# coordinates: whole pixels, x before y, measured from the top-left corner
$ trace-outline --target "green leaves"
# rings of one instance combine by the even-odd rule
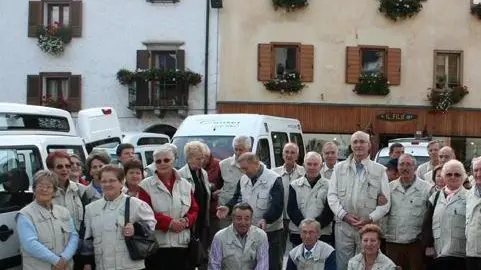
[[[191,71],[177,70],[171,70],[151,69],[135,71],[134,72],[124,69],[120,69],[117,73],[117,78],[121,85],[129,85],[133,84],[136,80],[151,81],[179,82],[187,83],[189,85],[196,85],[200,83],[202,79],[200,74]]]
[[[270,91],[278,91],[282,93],[288,93],[286,94],[296,93],[302,90],[305,86],[302,82],[299,73],[295,72],[289,72],[291,73],[286,73],[279,77],[271,80],[264,83],[265,88]]]
[[[385,76],[381,73],[372,73],[362,72],[359,78],[359,82],[356,85],[352,91],[360,95],[387,95],[390,93],[389,84]]]
[[[428,0],[379,0],[380,2],[379,11],[385,14],[385,16],[394,21],[396,21],[412,17],[422,10],[422,3]]]

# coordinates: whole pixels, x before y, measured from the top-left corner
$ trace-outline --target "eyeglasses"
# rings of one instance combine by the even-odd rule
[[[59,164],[54,167],[59,170],[66,168],[66,169],[70,169],[71,167],[71,165],[69,164]]]
[[[169,163],[173,160],[171,159],[166,158],[162,159],[159,159],[155,160],[155,162],[156,164]]]
[[[40,184],[42,185],[37,185],[36,188],[38,190],[52,190],[55,188],[51,185],[46,185]]]
[[[459,173],[446,173],[445,176],[450,177],[454,177],[452,176],[456,177],[460,177],[463,176]]]
[[[439,155],[439,158],[444,159],[448,159],[451,157],[448,155]]]
[[[75,166],[81,167],[81,163],[79,162],[72,162],[71,165],[72,166],[76,165]]]
[[[101,180],[100,182],[102,185],[111,184],[118,182],[120,182],[120,180],[112,179],[108,180]]]

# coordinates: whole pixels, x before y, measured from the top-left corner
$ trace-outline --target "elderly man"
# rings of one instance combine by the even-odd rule
[[[283,240],[281,244],[281,251],[283,255],[286,248],[286,242],[288,237],[289,231],[289,224],[290,220],[287,213],[287,204],[289,193],[289,186],[292,181],[299,178],[303,177],[305,173],[304,168],[296,163],[299,155],[299,147],[294,143],[286,143],[283,149],[283,156],[284,164],[281,166],[273,169],[273,171],[280,175],[282,179],[284,191],[284,201],[283,224],[284,228],[283,235]]]
[[[430,159],[429,161],[419,165],[416,171],[416,175],[420,178],[424,180],[425,180],[424,175],[430,171],[432,171],[439,163],[439,158],[438,153],[441,147],[441,142],[437,140],[433,140],[435,141],[430,141],[427,146],[428,152]]]
[[[404,152],[404,147],[402,144],[398,143],[393,143],[389,148],[389,157],[392,159],[398,159]]]
[[[253,213],[253,208],[247,203],[241,203],[234,206],[232,211],[233,221],[232,225],[217,232],[212,242],[209,259],[208,270],[263,270],[268,269],[269,260],[268,254],[269,246],[266,233],[261,229],[252,225]]]
[[[466,236],[467,240],[466,244],[467,266],[467,270],[481,270],[481,248],[481,225],[479,221],[481,220],[481,158],[479,157],[472,160],[472,169],[474,181],[474,186],[467,192],[466,199]]]
[[[253,209],[253,223],[267,232],[269,244],[269,269],[274,270],[280,270],[282,266],[282,259],[281,246],[283,227],[282,215],[284,207],[284,194],[283,190],[282,179],[279,175],[268,169],[260,162],[258,157],[253,153],[249,152],[241,155],[238,160],[241,169],[244,173],[237,185],[235,192],[231,200],[224,206],[218,206],[217,216],[222,219],[226,217],[232,207],[239,202],[247,202]]]
[[[416,161],[413,156],[406,154],[402,154],[399,159],[398,168],[400,178],[390,182],[391,206],[390,212],[387,216],[387,224],[385,233],[386,239],[386,252],[388,257],[397,265],[402,267],[402,269],[420,270],[424,270],[423,259],[424,251],[423,246],[418,237],[421,234],[424,217],[427,210],[427,203],[430,197],[431,185],[427,182],[420,179],[415,175]]]
[[[331,178],[332,173],[334,169],[334,166],[337,162],[339,154],[338,146],[333,142],[327,142],[323,145],[322,150],[322,156],[324,161],[324,165],[321,170],[321,174],[322,174],[324,178],[329,179]]]
[[[252,142],[250,137],[242,135],[238,135],[233,139],[232,146],[234,150],[234,155],[223,160],[219,163],[223,184],[222,182],[222,187],[219,191],[213,194],[218,196],[218,205],[225,205],[233,196],[237,185],[239,181],[243,174],[239,165],[238,160],[241,155],[250,151],[252,146]],[[228,217],[224,220],[219,220],[219,228],[223,228],[229,226],[232,218]]]
[[[455,159],[456,159],[455,153],[453,149],[449,146],[444,146],[439,150],[438,155],[439,165],[443,165],[449,161]],[[436,183],[433,180],[433,171],[431,170],[425,174],[423,179],[433,185]]]
[[[322,231],[320,231],[320,240],[332,245],[332,214],[327,203],[327,194],[329,186],[328,180],[323,178],[320,172],[322,165],[321,155],[316,152],[309,152],[305,155],[304,164],[306,171],[306,175],[293,181],[289,188],[289,194],[287,210],[291,220],[289,227],[291,234],[290,240],[294,247],[302,243],[299,227],[302,220],[308,218],[317,220],[322,226]]]
[[[320,223],[313,219],[305,219],[300,224],[302,243],[294,248],[290,251],[286,270],[306,270],[310,269],[323,270],[337,270],[335,252],[333,247],[323,242],[318,240],[321,229]]]
[[[355,254],[360,252],[360,238],[358,230],[368,223],[380,221],[387,213],[390,207],[390,192],[385,167],[369,159],[369,150],[371,146],[370,137],[366,132],[358,131],[351,136],[351,147],[354,153],[347,160],[343,161],[336,165],[331,179],[328,194],[328,203],[336,218],[335,230],[336,248],[336,259],[339,270],[343,270],[347,269],[347,263]],[[387,201],[385,205],[378,205],[377,200],[379,195],[383,195]]]

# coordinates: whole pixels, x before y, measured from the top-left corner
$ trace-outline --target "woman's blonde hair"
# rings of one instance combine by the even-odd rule
[[[191,141],[186,144],[184,148],[184,153],[186,160],[188,160],[194,155],[198,153],[204,155],[205,151],[205,148],[204,143],[203,143],[199,141]]]

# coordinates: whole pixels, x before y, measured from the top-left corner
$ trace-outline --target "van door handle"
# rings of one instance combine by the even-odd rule
[[[6,225],[1,225],[0,228],[0,241],[5,242],[11,235],[15,232]]]

